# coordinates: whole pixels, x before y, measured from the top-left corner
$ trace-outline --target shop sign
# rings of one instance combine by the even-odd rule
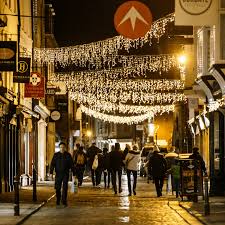
[[[38,72],[32,72],[30,76],[30,83],[25,83],[25,90],[24,97],[29,98],[44,98],[45,96],[45,86],[44,77]]]
[[[134,39],[140,38],[145,36],[146,33],[151,30],[150,29],[152,24],[152,16],[151,12],[148,7],[144,4],[138,1],[128,1],[119,6],[114,16],[114,26],[118,33],[127,38]]]
[[[17,42],[13,41],[0,41],[0,71],[16,71],[16,56]]]
[[[30,81],[30,63],[31,59],[29,58],[19,58],[17,66],[17,72],[14,72],[13,77],[13,82],[22,83],[29,83]]]
[[[187,25],[194,26],[198,26],[215,25],[217,24],[217,20],[218,14],[216,13],[218,10],[218,4],[219,6],[218,0],[175,0],[175,25],[181,25],[185,26]]]

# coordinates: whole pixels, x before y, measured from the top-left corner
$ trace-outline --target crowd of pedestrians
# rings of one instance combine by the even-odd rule
[[[141,153],[137,145],[129,146],[128,144],[122,152],[119,142],[114,144],[109,151],[106,147],[102,150],[97,147],[95,142],[86,150],[80,144],[76,144],[76,148],[71,156],[67,151],[65,142],[59,143],[60,151],[54,154],[50,167],[50,175],[55,170],[56,205],[60,205],[61,200],[64,206],[67,206],[67,200],[68,184],[70,171],[72,171],[74,181],[75,177],[78,181],[78,187],[82,186],[84,174],[85,171],[90,172],[93,187],[100,187],[103,173],[104,181],[104,188],[110,188],[111,184],[115,195],[122,192],[122,175],[124,172],[127,176],[127,181],[129,196],[136,195],[137,179],[140,160],[141,162]],[[165,155],[160,154],[159,148],[155,145],[152,152],[149,155],[146,165],[148,171],[155,185],[157,197],[162,196],[162,191],[165,177],[171,180],[171,185],[176,189],[176,198],[179,194],[180,182],[180,167],[177,153],[173,150]],[[194,147],[192,156],[191,154],[189,158],[198,161],[204,174],[206,174],[206,168],[203,160],[199,153],[198,148]],[[168,188],[168,181],[167,183],[167,190]]]

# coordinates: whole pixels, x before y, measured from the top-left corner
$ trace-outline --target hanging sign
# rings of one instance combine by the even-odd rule
[[[17,42],[13,41],[0,41],[0,71],[16,71],[16,56]]]
[[[218,16],[218,0],[175,0],[175,25],[187,25],[196,26],[213,25],[217,24]]]
[[[30,81],[30,63],[31,59],[29,58],[19,58],[18,62],[17,71],[18,72],[14,72],[13,77],[13,82],[22,83],[29,83]]]
[[[144,4],[138,1],[128,1],[119,6],[114,16],[114,26],[118,33],[127,38],[134,39],[140,38],[144,36],[150,30],[152,22],[152,16],[151,12],[148,7]]]
[[[25,83],[25,90],[24,97],[29,98],[44,98],[45,96],[45,86],[44,77],[38,72],[32,72],[30,76],[30,83]]]

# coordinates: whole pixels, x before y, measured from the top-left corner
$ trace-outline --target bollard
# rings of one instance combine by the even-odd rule
[[[208,186],[208,177],[205,177],[204,180],[205,194],[204,210],[205,215],[210,215],[210,206],[209,201]]]
[[[15,176],[14,179],[14,216],[19,216],[20,214],[19,199],[19,180],[17,176]]]
[[[37,169],[33,168],[33,201],[36,202],[37,200],[37,190],[36,183],[37,175],[36,170]]]

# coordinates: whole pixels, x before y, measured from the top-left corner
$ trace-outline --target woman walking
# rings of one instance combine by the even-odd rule
[[[133,148],[133,150],[130,150],[126,156],[125,161],[124,160],[126,167],[127,171],[128,185],[129,196],[133,195],[132,194],[132,190],[133,190],[133,194],[136,195],[136,190],[137,178],[138,164],[140,161],[140,151],[138,151],[138,149],[137,145],[134,145]],[[131,189],[131,172],[133,176],[133,186]]]

